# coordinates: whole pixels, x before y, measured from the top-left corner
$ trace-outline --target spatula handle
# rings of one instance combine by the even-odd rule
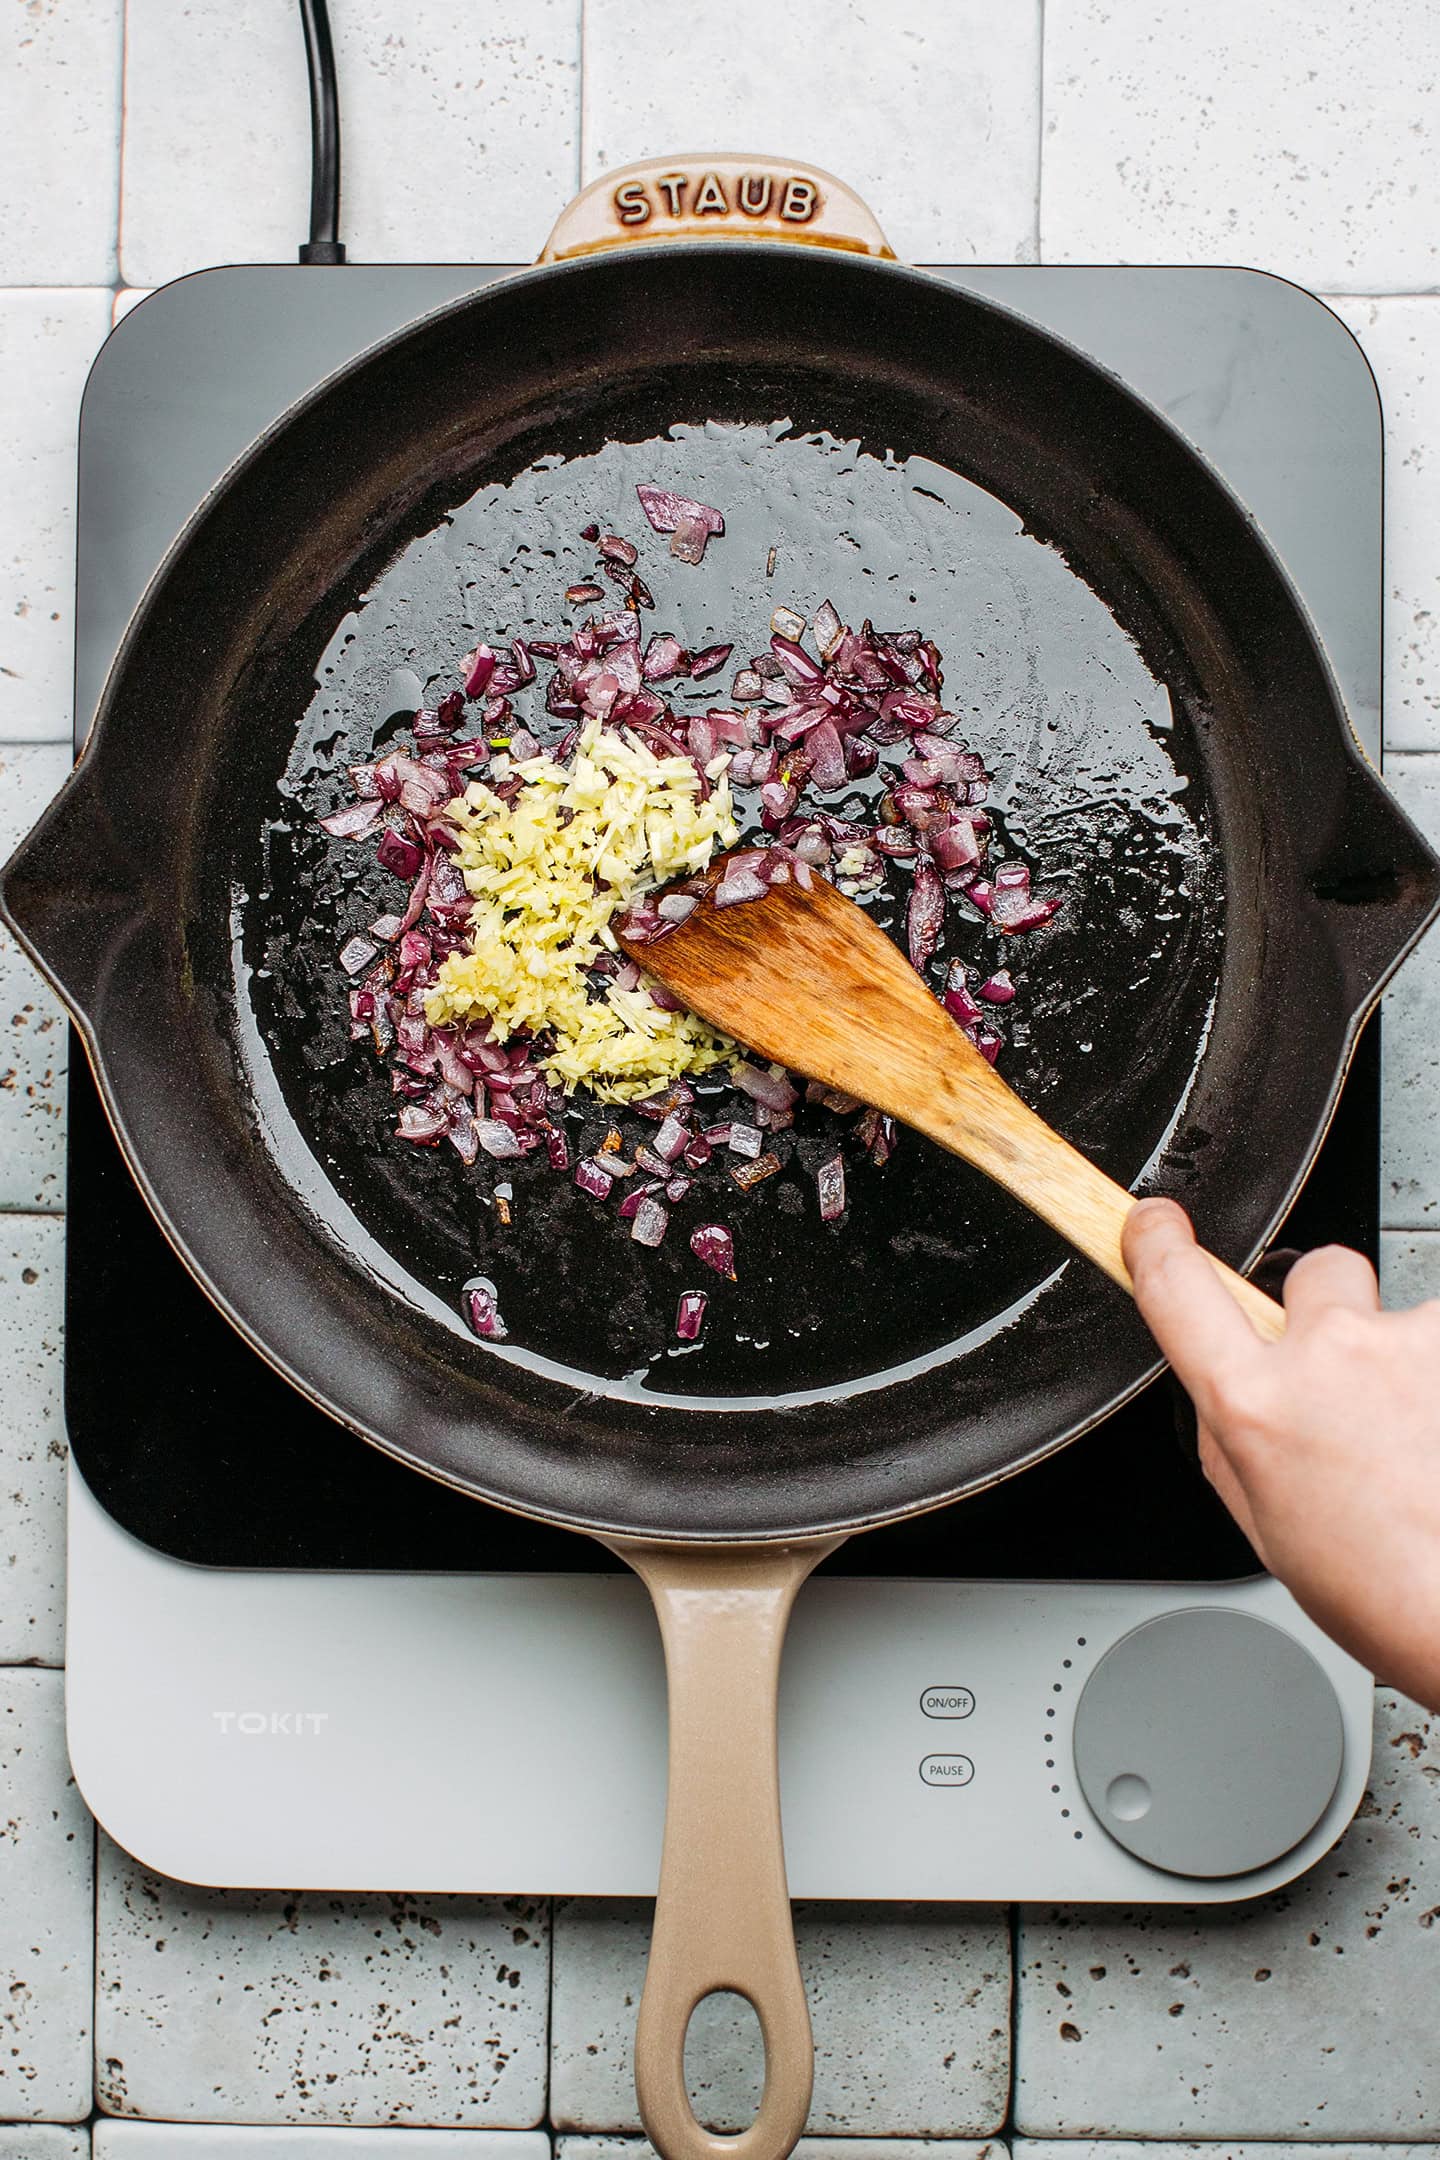
[[[932,1136],[1000,1182],[1133,1296],[1133,1284],[1122,1254],[1122,1229],[1136,1198],[1061,1137],[1002,1083],[986,1090],[983,1121],[962,1108],[956,1116],[928,1126]],[[1257,1332],[1269,1342],[1285,1333],[1284,1307],[1212,1254],[1206,1256]]]

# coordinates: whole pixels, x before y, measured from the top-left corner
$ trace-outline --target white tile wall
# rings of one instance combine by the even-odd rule
[[[899,2137],[806,2137],[794,2149],[797,2160],[1005,2160],[1007,2145],[1001,2140],[922,2139]],[[562,2134],[555,2139],[555,2160],[655,2160],[654,2149],[644,2137],[615,2137]]]
[[[1387,748],[1432,751],[1440,749],[1440,296],[1357,297],[1331,295],[1329,303],[1361,343],[1377,380],[1385,417],[1385,720]]]
[[[110,2114],[194,2121],[362,2126],[529,2128],[545,2113],[549,1908],[534,1900],[206,1891],[156,1877],[103,1838],[99,1874],[96,2054],[99,2103]]]
[[[93,1972],[93,1840],[91,1824],[73,1785],[64,1744],[62,1682],[57,1672],[0,1670],[0,2120],[78,2122],[89,2115],[92,2097],[90,2043]]]
[[[1440,1913],[1440,1723],[1403,1699],[1382,1692],[1377,1698],[1374,1765],[1369,1790],[1346,1837],[1304,1879],[1277,1895],[1222,1909],[1033,1909],[1023,1912],[1017,1954],[1016,2125],[1026,2135],[1169,2138],[1435,2139],[1440,2133],[1440,2055],[1435,2046]]]
[[[998,2128],[1005,2114],[1009,2074],[1010,1942],[1004,1909],[955,1906],[852,1906],[816,1903],[796,1907],[797,1942],[810,2003],[816,2058],[811,2130],[853,2137],[877,2133],[922,2137],[982,2136]],[[638,2131],[630,2052],[649,1936],[649,1906],[635,1901],[569,1900],[555,1908],[551,2118],[562,2130]],[[734,1997],[714,1996],[699,2005],[690,2029],[687,2062],[705,2119],[729,2131],[752,2121],[760,2096],[761,2052],[755,2016]]]
[[[60,1390],[60,1356],[63,1340],[63,1224],[56,1219],[0,1212],[0,1486],[5,1498],[0,1514],[0,1662],[59,1665],[63,1656],[64,1503],[66,1444]]]
[[[78,409],[87,370],[110,325],[111,295],[105,290],[0,291],[0,741],[57,741],[69,738],[71,723],[75,454]]]
[[[100,285],[114,278],[116,254],[122,0],[12,0],[0,18],[0,285]]]
[[[578,168],[580,14],[577,0],[487,0],[482,12],[465,0],[426,0],[423,8],[397,8],[391,0],[348,0],[332,9],[343,127],[343,235],[354,261],[533,259],[560,204],[575,190]],[[294,0],[128,0],[121,262],[125,283],[147,287],[218,261],[292,261],[306,233],[309,193],[308,128],[303,52]]]
[[[352,2129],[230,2126],[208,2123],[191,2125],[132,2121],[101,2121],[95,2125],[94,2160],[551,2160],[551,2142],[544,2133],[465,2130]],[[7,2158],[0,2142],[0,2160]]]
[[[91,2152],[91,2139],[88,2129],[41,2125],[24,2126],[0,2124],[0,2160],[87,2160]]]
[[[1433,165],[1440,136],[1436,99],[1440,70],[1434,10],[1409,0],[1207,0],[1057,0],[1045,12],[1042,259],[1059,262],[1236,263],[1273,270],[1322,291],[1428,291],[1440,284],[1440,229],[1434,215]]]
[[[681,9],[668,0],[333,0],[346,128],[345,234],[355,259],[529,257],[582,174],[661,148],[758,147],[830,164],[865,193],[903,256],[1067,260],[1251,261],[1330,293],[1376,369],[1387,421],[1387,730],[1393,783],[1427,830],[1440,834],[1440,235],[1434,174],[1440,20],[1432,0],[1045,0],[1022,0],[732,0],[726,9]],[[291,259],[307,214],[305,89],[294,0],[127,0],[122,142],[119,0],[14,0],[0,21],[0,745],[0,851],[30,822],[65,770],[69,730],[75,420],[84,372],[105,330],[150,284],[216,260]],[[100,1905],[102,2095],[96,2160],[379,2160],[545,2160],[535,2122],[546,2104],[548,2004],[546,1912],[492,1901],[239,1898],[157,1881],[109,1848]],[[1235,2137],[1323,2137],[1332,2160],[1410,2153],[1345,2139],[1440,2137],[1436,1739],[1424,1722],[1383,1704],[1374,1794],[1339,1854],[1286,1898],[1195,1915],[1027,1914],[1020,1981],[1020,2121],[1067,2139],[1034,2160],[1122,2160],[1087,2136],[1220,2139],[1185,2153],[1251,2153]],[[58,1673],[12,1666],[60,1656],[58,1219],[62,1117],[55,1009],[17,954],[0,943],[0,1211],[0,1304],[0,1669],[0,1912],[0,2160],[65,2160],[88,2151],[89,2066],[91,1862],[87,1820],[65,1773]],[[1009,1954],[1001,1916],[830,1908],[801,1916],[822,2058],[809,2160],[868,2160],[881,2133],[891,2160],[919,2160],[905,2131],[940,2140],[939,2160],[999,2160],[1004,2146],[965,2144],[1003,2118],[1007,2088]],[[1386,1067],[1386,1292],[1395,1301],[1440,1292],[1440,940],[1410,963],[1390,999]],[[554,2115],[601,2132],[634,2126],[626,2058],[644,1939],[638,1915],[572,1904],[560,1917],[555,1971]],[[754,2096],[722,2012],[705,2010],[696,2038],[712,2099],[740,2119]],[[568,2133],[559,2160],[650,2160],[641,2138]]]
[[[801,158],[835,171],[864,195],[902,259],[1008,261],[1034,259],[1037,184],[1039,0],[892,0],[883,8],[871,0],[743,0],[685,11],[684,36],[675,35],[676,11],[662,0],[587,0],[584,77],[584,179],[641,156],[696,150],[751,150]]]
[[[0,926],[0,1209],[59,1210],[64,1199],[64,1140],[67,1034],[60,1005],[6,929]],[[71,769],[69,745],[53,744],[0,745],[0,863],[29,830]]]
[[[1408,959],[1385,999],[1383,1046],[1383,1219],[1388,1227],[1416,1230],[1440,1225],[1440,1013],[1440,937],[1432,936]],[[1433,843],[1440,843],[1440,761],[1430,755],[1392,755],[1386,766],[1387,779],[1410,816]]]

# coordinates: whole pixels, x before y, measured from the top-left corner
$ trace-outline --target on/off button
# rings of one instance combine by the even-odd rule
[[[936,1786],[966,1786],[974,1777],[974,1763],[966,1756],[958,1754],[933,1754],[924,1758],[919,1766],[921,1779],[928,1784]]]
[[[940,1719],[959,1719],[969,1717],[975,1708],[975,1697],[968,1688],[957,1686],[934,1686],[925,1689],[920,1699],[920,1705],[925,1716]]]

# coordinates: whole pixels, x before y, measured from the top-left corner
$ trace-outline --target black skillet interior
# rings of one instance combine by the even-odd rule
[[[526,1178],[509,1246],[458,1161],[393,1145],[384,1079],[337,1025],[336,934],[374,910],[350,868],[305,822],[418,678],[446,677],[476,630],[556,628],[562,587],[585,569],[577,528],[596,515],[641,539],[632,482],[658,479],[722,504],[732,527],[698,572],[646,551],[660,624],[759,650],[776,600],[926,625],[946,651],[948,696],[999,773],[1007,839],[1071,892],[1064,914],[1018,957],[1025,1019],[1008,1067],[1023,1091],[1118,1175],[1181,1192],[1216,1251],[1243,1262],[1284,1207],[1323,1127],[1357,1012],[1434,907],[1434,861],[1359,763],[1299,611],[1239,511],[1164,426],[1090,366],[1014,318],[924,278],[836,257],[719,246],[616,258],[539,274],[462,303],[338,377],[247,462],[188,538],[132,635],[106,700],[81,804],[58,813],[10,888],[10,904],[90,1016],[117,1121],[160,1213],[222,1303],[278,1365],[346,1421],[421,1466],[501,1501],[582,1524],[678,1535],[762,1535],[879,1519],[989,1481],[1046,1451],[1132,1389],[1152,1364],[1148,1338],[1123,1298],[971,1174],[909,1136],[883,1175],[854,1174],[849,1222],[822,1232],[796,1166],[797,1213],[762,1188],[735,1221],[745,1276],[699,1357],[665,1355],[675,1294],[695,1273],[682,1240],[646,1256],[565,1180]],[[513,1339],[500,1353],[466,1337],[455,1293],[478,1263],[503,1283]],[[157,708],[177,713],[173,761],[158,773],[140,730]],[[60,950],[83,917],[86,952]]]

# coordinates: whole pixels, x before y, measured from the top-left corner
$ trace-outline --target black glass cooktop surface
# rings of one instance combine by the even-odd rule
[[[117,1522],[150,1545],[184,1560],[223,1566],[534,1571],[608,1570],[617,1564],[594,1540],[509,1515],[438,1486],[381,1455],[311,1406],[257,1357],[199,1291],[148,1214],[110,1132],[78,1043],[71,1046],[65,1401],[71,1448],[88,1485]],[[851,1541],[829,1566],[837,1573],[882,1575],[1217,1580],[1254,1572],[1256,1560],[1198,1471],[1189,1407],[1168,1375],[1055,1458],[985,1494]],[[1298,1249],[1338,1238],[1374,1255],[1378,1237],[1379,1041],[1373,1021],[1358,1050],[1335,1121],[1284,1235]]]

